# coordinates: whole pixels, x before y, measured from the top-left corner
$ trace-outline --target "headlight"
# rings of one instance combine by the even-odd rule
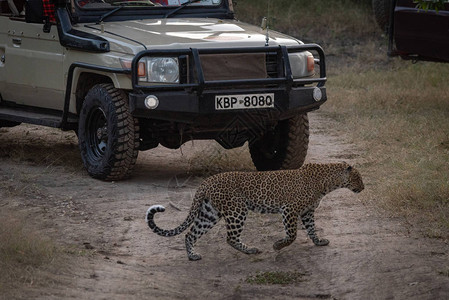
[[[178,59],[174,57],[148,57],[140,59],[138,66],[138,75],[139,81],[143,82],[158,83],[179,83],[179,68]],[[132,61],[131,59],[120,59],[121,64],[124,69],[131,69]]]
[[[292,72],[294,78],[308,77],[314,75],[314,59],[313,55],[309,52],[307,51],[303,51],[305,52],[291,53],[289,55],[290,64]]]
[[[179,67],[177,58],[167,57],[153,57],[146,59],[147,63],[148,73],[148,82],[174,83],[179,83]]]

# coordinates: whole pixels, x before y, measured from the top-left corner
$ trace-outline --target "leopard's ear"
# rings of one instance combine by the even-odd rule
[[[351,171],[352,170],[352,166],[350,165],[345,161],[343,161],[342,164],[347,166],[346,171]]]

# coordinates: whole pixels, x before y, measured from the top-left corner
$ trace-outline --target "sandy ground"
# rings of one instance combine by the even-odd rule
[[[294,243],[278,252],[273,250],[272,244],[284,235],[280,216],[250,214],[243,236],[243,241],[264,251],[261,255],[249,256],[232,249],[225,241],[225,229],[222,221],[198,242],[196,250],[204,257],[200,262],[189,262],[186,256],[183,235],[170,238],[160,237],[150,231],[144,221],[144,215],[149,205],[161,204],[167,207],[166,213],[157,215],[157,222],[161,227],[173,228],[183,221],[191,204],[191,197],[202,178],[187,175],[189,157],[199,153],[206,157],[213,142],[186,143],[181,152],[159,148],[140,153],[133,179],[121,182],[102,182],[90,178],[82,168],[74,134],[51,129],[23,125],[10,129],[0,128],[0,172],[1,188],[0,210],[19,211],[26,214],[30,223],[42,234],[50,237],[58,244],[74,252],[45,285],[30,285],[14,292],[16,298],[39,299],[332,299],[449,299],[449,277],[441,272],[449,269],[449,245],[445,241],[425,238],[409,232],[397,219],[388,218],[368,203],[375,203],[376,199],[363,199],[363,194],[356,195],[347,190],[336,191],[325,197],[316,213],[316,222],[319,234],[331,241],[328,247],[315,247],[302,229]],[[334,132],[332,122],[319,112],[310,113],[312,134],[307,162],[345,161],[356,164],[363,160],[363,152],[345,141],[344,137]],[[301,272],[301,281],[285,285],[262,285],[247,283],[247,278],[262,272]],[[361,171],[365,178],[366,194],[375,195],[368,175]]]

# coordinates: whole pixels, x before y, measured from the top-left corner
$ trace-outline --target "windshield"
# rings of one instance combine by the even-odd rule
[[[79,7],[86,9],[99,9],[116,8],[117,6],[136,7],[143,7],[147,8],[152,7],[159,9],[165,7],[170,8],[179,7],[189,2],[189,0],[131,0],[127,1],[119,0],[75,0]],[[191,6],[217,6],[221,4],[222,0],[200,0],[189,4]]]

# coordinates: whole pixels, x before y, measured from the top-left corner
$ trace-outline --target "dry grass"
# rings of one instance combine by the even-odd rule
[[[51,266],[58,255],[58,251],[55,245],[50,241],[31,229],[29,224],[27,224],[28,219],[24,216],[2,209],[0,217],[0,295],[6,299],[11,299],[22,286],[31,286],[41,284],[46,280],[44,276],[39,275],[40,271],[46,269]]]
[[[409,222],[422,226],[426,235],[433,237],[449,237],[449,122],[448,89],[445,80],[449,74],[449,65],[426,63],[413,65],[408,62],[395,62],[390,69],[373,70],[362,73],[348,73],[337,76],[330,80],[328,86],[332,99],[323,109],[338,120],[346,132],[351,132],[354,143],[363,143],[367,149],[364,166],[373,187],[372,194],[387,210],[405,216]]]
[[[270,28],[297,37],[306,42],[317,42],[325,46],[331,43],[347,44],[345,41],[349,39],[353,42],[359,43],[364,41],[377,30],[374,22],[370,22],[373,18],[371,11],[371,1],[339,0],[330,2],[325,0],[308,1],[308,0],[247,0],[243,1],[237,1],[236,10],[237,19],[257,25],[261,24],[262,17],[268,17]]]
[[[307,280],[305,273],[298,272],[296,271],[292,272],[278,271],[272,272],[260,272],[255,275],[248,277],[245,281],[250,284],[265,285],[272,285],[276,284],[283,285],[294,284],[298,284]]]

